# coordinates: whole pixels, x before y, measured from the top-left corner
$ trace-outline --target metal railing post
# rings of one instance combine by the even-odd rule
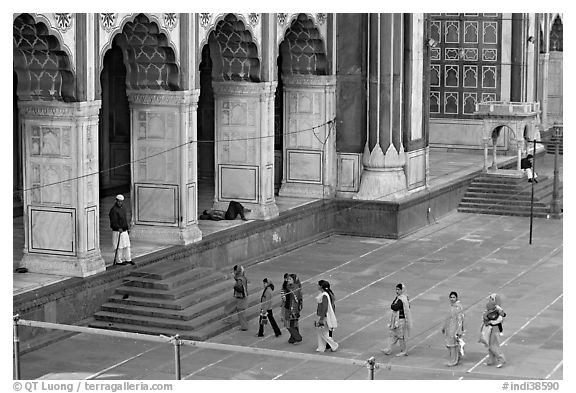
[[[20,318],[19,314],[13,315],[13,376],[14,380],[20,380],[20,366],[19,345],[19,331],[18,322]]]
[[[181,378],[181,367],[180,350],[182,343],[178,334],[173,337],[174,352],[175,360],[175,374],[176,380],[180,380]]]
[[[375,363],[376,365],[375,357],[371,356],[367,361],[367,365],[369,372],[369,378],[370,380],[374,380],[375,374],[374,369],[375,371]]]

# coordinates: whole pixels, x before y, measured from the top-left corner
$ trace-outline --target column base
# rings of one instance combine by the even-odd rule
[[[130,231],[130,235],[131,239],[135,240],[166,244],[184,245],[196,242],[202,240],[202,233],[197,224],[190,225],[184,229],[176,227],[151,226],[147,225],[135,224]]]
[[[42,255],[31,253],[24,253],[20,266],[27,268],[29,272],[37,273],[76,277],[87,277],[105,271],[106,267],[105,263],[99,251],[91,253],[84,257],[76,257],[56,255]]]
[[[315,184],[297,183],[283,183],[279,191],[279,196],[286,197],[308,198],[321,199],[332,199],[335,195],[335,191],[333,187],[326,185]]]
[[[360,190],[354,199],[365,200],[379,200],[383,201],[394,200],[406,195],[408,191],[405,173],[402,167],[391,168],[373,169],[365,168],[361,178]]]
[[[273,218],[279,216],[279,211],[277,206],[275,202],[267,204],[262,205],[246,206],[252,211],[246,214],[246,218],[250,220],[254,219],[265,220]]]

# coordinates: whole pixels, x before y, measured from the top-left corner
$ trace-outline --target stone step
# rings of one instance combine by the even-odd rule
[[[530,211],[528,210],[527,212],[523,211],[500,209],[488,209],[459,207],[458,212],[468,213],[500,215],[513,216],[530,217]],[[549,218],[549,214],[547,213],[534,212],[534,217],[539,218]]]
[[[117,302],[108,302],[102,305],[102,311],[127,314],[171,319],[175,319],[187,321],[200,316],[212,310],[221,308],[230,301],[232,295],[232,291],[224,291],[220,290],[217,294],[210,296],[198,296],[199,301],[183,309],[164,308],[152,306],[128,304]],[[253,294],[248,297],[249,304],[254,304],[258,303],[258,294]]]
[[[526,201],[521,200],[507,199],[488,198],[468,197],[464,196],[461,201],[461,204],[475,204],[495,206],[497,205],[501,206],[505,206],[530,207],[530,203],[526,204]],[[538,200],[534,200],[534,207],[548,208],[548,205]]]
[[[106,311],[100,311],[94,314],[94,318],[98,321],[105,321],[111,323],[117,323],[135,325],[150,327],[157,327],[165,329],[174,330],[176,334],[179,331],[186,330],[195,331],[207,324],[219,321],[225,322],[226,317],[223,307],[226,302],[231,300],[231,296],[226,296],[218,307],[211,309],[189,320],[185,320],[146,315],[127,314],[123,313]],[[258,295],[249,297],[248,309],[246,311],[247,318],[252,318],[258,316],[260,311]],[[237,319],[233,315],[232,320]]]
[[[149,307],[154,307],[167,309],[182,310],[200,302],[207,298],[216,296],[223,292],[230,291],[230,283],[227,279],[223,281],[214,283],[203,288],[194,286],[196,290],[185,296],[176,299],[161,297],[140,296],[129,294],[127,298],[125,298],[125,294],[115,293],[107,301],[114,303],[120,303],[126,305]]]
[[[509,200],[513,200],[526,201],[530,203],[531,197],[529,193],[521,192],[515,193],[493,192],[469,191],[467,191],[464,196],[470,198],[485,198],[492,199]]]
[[[221,282],[225,282],[225,276],[220,273],[214,273],[198,279],[189,285],[185,285],[169,290],[150,288],[144,288],[136,286],[122,285],[117,288],[115,292],[116,294],[147,298],[152,298],[168,300],[177,300],[188,296],[199,290]]]
[[[458,208],[467,208],[490,209],[500,210],[521,211],[525,211],[530,212],[530,206],[523,205],[517,206],[519,205],[494,204],[483,203],[465,202],[461,202]],[[548,206],[538,206],[534,205],[534,212],[541,212],[546,213],[550,210]]]
[[[509,190],[509,189],[513,190],[517,188],[520,183],[511,184],[509,183],[494,183],[479,181],[473,181],[470,185],[470,187],[481,188],[498,189]]]
[[[514,178],[508,177],[488,176],[484,176],[480,175],[473,180],[472,184],[476,183],[480,183],[492,185],[508,185],[512,186],[519,183],[524,179],[515,177]]]
[[[197,267],[197,263],[192,263],[183,259],[175,260],[162,261],[162,263],[155,263],[145,267],[139,268],[130,274],[133,276],[143,277],[154,280],[163,280],[173,276],[175,276]]]
[[[206,267],[196,267],[189,270],[186,270],[178,274],[162,279],[147,277],[140,274],[136,276],[130,275],[126,277],[122,285],[126,286],[144,288],[156,289],[168,291],[189,283],[195,280],[207,277],[211,275],[217,276],[223,279],[227,277],[223,274],[214,275],[214,270]]]

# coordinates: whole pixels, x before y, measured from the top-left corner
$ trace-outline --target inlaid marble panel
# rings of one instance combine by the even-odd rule
[[[219,180],[220,181],[219,188],[220,191],[219,200],[230,200],[243,201],[257,203],[258,201],[258,192],[257,187],[259,184],[258,167],[254,166],[236,166],[220,165],[219,168],[220,173]]]
[[[45,208],[29,206],[29,224],[28,228],[29,232],[29,252],[36,253],[63,255],[75,255],[76,251],[76,245],[75,236],[76,230],[75,209]]]
[[[408,159],[407,171],[408,176],[407,180],[408,186],[410,188],[425,184],[425,168],[426,152],[423,148],[422,150],[414,151],[407,153]]]
[[[322,151],[302,150],[291,150],[287,149],[287,181],[320,184],[322,183]]]
[[[338,171],[337,178],[338,191],[358,191],[360,171],[359,169],[360,161],[359,154],[354,154],[338,153],[338,164],[337,169]]]
[[[86,243],[87,251],[93,251],[96,247],[96,241],[97,237],[96,235],[98,232],[97,227],[98,221],[97,215],[97,211],[96,207],[91,207],[86,209],[86,231],[87,241]]]
[[[178,187],[169,185],[163,186],[135,184],[136,206],[136,216],[138,222],[152,225],[157,224],[165,225],[170,224],[176,225],[178,221],[178,216],[177,193]]]
[[[187,222],[188,224],[197,222],[197,206],[196,202],[197,198],[196,183],[187,184],[187,206],[188,218]]]

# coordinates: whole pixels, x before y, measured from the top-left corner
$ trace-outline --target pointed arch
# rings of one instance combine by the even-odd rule
[[[118,45],[122,50],[124,57],[124,63],[127,71],[126,86],[128,90],[161,90],[176,91],[180,90],[179,71],[175,51],[166,32],[163,32],[158,23],[146,15],[142,13],[126,20],[113,36],[103,53],[114,45]],[[102,62],[105,56],[101,56]]]
[[[557,16],[553,19],[553,23],[551,27],[550,38],[550,51],[556,51],[563,52],[563,22],[559,15],[555,15]]]
[[[282,59],[281,70],[283,75],[327,75],[328,70],[325,44],[318,29],[315,24],[314,20],[308,15],[300,12],[292,21],[284,34],[284,38],[280,45],[280,52]]]
[[[229,13],[221,20],[216,23],[216,27],[209,33],[208,40],[213,67],[212,68],[212,77],[214,81],[239,81],[260,82],[260,60],[258,54],[258,49],[253,39],[252,34],[246,26],[245,22],[234,14]]]
[[[44,22],[38,22],[29,14],[24,13],[18,16],[13,23],[13,67],[17,76],[18,84],[17,94],[20,99],[31,100],[75,102],[75,76],[71,64],[69,54],[63,50],[60,40],[52,33]]]

